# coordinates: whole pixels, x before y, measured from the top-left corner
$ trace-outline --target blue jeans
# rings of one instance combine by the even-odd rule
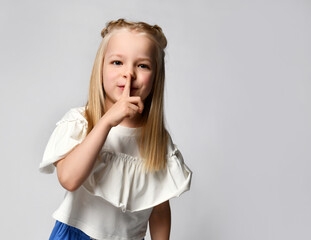
[[[63,223],[58,221],[56,221],[56,222],[50,237],[49,240],[91,240],[91,238],[83,232],[80,230],[76,228]]]

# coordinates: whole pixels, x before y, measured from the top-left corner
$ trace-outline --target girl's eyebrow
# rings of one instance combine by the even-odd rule
[[[113,53],[109,55],[108,58],[110,58],[117,57],[122,59],[123,58],[125,57],[121,54],[115,54]],[[139,61],[147,61],[152,62],[152,59],[149,57],[140,57],[136,59]]]
[[[124,57],[120,54],[113,54],[115,53],[111,54],[107,57],[109,58],[116,57],[122,58]]]
[[[152,62],[152,59],[148,57],[141,57],[136,60],[141,61],[147,61]]]

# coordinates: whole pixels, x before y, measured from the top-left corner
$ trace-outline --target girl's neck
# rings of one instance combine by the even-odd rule
[[[136,114],[135,116],[131,118],[127,118],[123,119],[123,120],[119,125],[131,128],[135,128],[142,127],[142,115],[140,114]]]

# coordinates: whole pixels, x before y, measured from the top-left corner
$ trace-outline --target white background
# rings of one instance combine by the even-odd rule
[[[310,189],[311,147],[311,66],[311,2],[307,0],[252,0],[157,1],[137,0],[126,1],[82,0],[51,1],[33,0],[24,1],[0,0],[0,75],[1,133],[0,137],[1,175],[0,183],[1,195],[1,239],[48,239],[54,223],[51,215],[61,202],[64,192],[54,175],[39,174],[38,168],[46,143],[57,122],[70,108],[84,105],[87,99],[89,79],[96,52],[101,39],[100,33],[106,22],[122,17],[131,20],[139,20],[161,25],[168,39],[167,57],[166,116],[168,127],[175,142],[181,150],[187,164],[194,172],[191,191],[171,201],[172,213],[172,240],[202,239],[215,240],[274,240],[311,239],[311,196]]]

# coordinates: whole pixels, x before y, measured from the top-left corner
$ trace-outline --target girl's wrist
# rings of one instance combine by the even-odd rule
[[[100,119],[98,123],[95,125],[100,125],[99,127],[104,131],[105,131],[109,132],[110,130],[113,126],[108,120],[104,114]]]

